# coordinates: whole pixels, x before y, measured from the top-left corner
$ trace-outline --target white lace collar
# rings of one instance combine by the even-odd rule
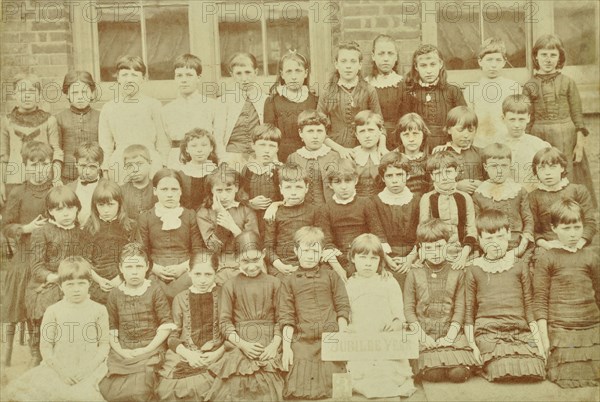
[[[302,86],[299,92],[294,93],[287,90],[287,87],[283,85],[279,85],[276,89],[277,93],[285,98],[290,101],[296,103],[301,103],[307,100],[309,96],[309,88],[305,85]]]
[[[300,156],[306,159],[312,159],[316,160],[320,157],[327,155],[331,150],[331,148],[326,145],[322,145],[318,150],[311,151],[304,147],[301,148],[296,151]]]
[[[61,229],[65,230],[69,230],[75,228],[75,224],[74,221],[71,225],[67,226],[64,226],[60,224],[53,219],[49,219],[48,222]]]
[[[190,286],[189,291],[194,294],[204,294],[212,292],[215,287],[216,287],[216,283],[213,283],[206,292],[202,292],[196,289],[194,285]]]
[[[412,161],[418,160],[424,157],[424,152],[420,151],[417,153],[413,156],[411,156],[405,153],[400,153],[404,156],[409,160]]]
[[[143,284],[137,288],[133,289],[130,288],[126,286],[125,282],[121,283],[118,288],[125,294],[129,296],[142,296],[148,290],[152,283],[150,279],[145,279]]]
[[[339,79],[337,83],[339,86],[348,90],[351,90],[355,88],[358,84],[359,83],[359,79],[358,75],[350,82],[343,82],[341,78]]]
[[[198,178],[202,178],[212,173],[218,166],[211,161],[207,161],[200,165],[193,164],[189,162],[184,165],[181,170],[184,174],[190,177]]]
[[[162,230],[171,230],[178,229],[182,223],[180,218],[182,214],[184,209],[180,206],[175,208],[166,208],[161,204],[157,202],[154,209],[157,217],[159,217],[162,222]]]
[[[405,205],[411,202],[413,198],[413,194],[409,188],[405,186],[403,190],[399,194],[395,194],[390,191],[387,187],[382,191],[378,195],[379,199],[386,205],[401,206]]]
[[[489,260],[484,257],[486,256],[479,257],[473,260],[473,265],[479,266],[484,272],[491,273],[499,273],[504,272],[509,270],[513,267],[516,260],[516,256],[513,250],[509,250],[504,256],[496,260]]]
[[[381,157],[382,156],[380,152],[377,148],[371,151],[364,150],[361,146],[354,147],[355,155],[355,159],[354,157],[355,163],[359,166],[366,166],[370,158],[375,166],[379,165]]]
[[[538,183],[538,188],[541,190],[549,192],[557,192],[561,190],[566,187],[569,183],[569,180],[565,177],[563,177],[557,184],[556,186],[552,187],[550,187],[542,183]]]
[[[374,77],[369,77],[368,83],[376,88],[397,87],[400,82],[402,81],[403,77],[394,71],[393,71],[388,74],[379,74]]]
[[[495,201],[500,201],[512,199],[516,197],[520,194],[522,188],[521,184],[515,182],[509,179],[503,183],[499,184],[494,183],[489,180],[484,181],[475,191],[475,193],[478,193],[487,198],[489,198]]]
[[[282,163],[278,161],[274,161],[264,165],[253,158],[250,158],[245,166],[248,170],[257,175],[269,174],[269,178],[273,176],[273,171],[277,168],[282,166]]]
[[[438,84],[439,80],[439,76],[434,82],[430,83],[426,83],[419,79],[419,85],[424,88],[433,87],[434,87]]]
[[[349,199],[341,200],[339,199],[335,193],[332,198],[335,203],[341,205],[346,205],[351,203],[355,199],[356,195],[356,190],[353,195],[348,198]]]

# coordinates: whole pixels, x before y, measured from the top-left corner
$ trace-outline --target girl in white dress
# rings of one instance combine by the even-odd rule
[[[41,327],[44,334],[41,338],[40,349],[43,360],[41,364],[28,371],[9,385],[5,395],[7,401],[105,401],[98,389],[98,384],[107,372],[106,360],[109,350],[108,331],[109,333],[108,315],[106,307],[89,299],[89,288],[92,281],[90,263],[82,257],[69,257],[61,262],[58,268],[58,280],[64,296],[62,300],[48,307],[44,314]]]
[[[403,309],[402,292],[398,283],[391,275],[381,277],[384,263],[384,252],[379,238],[372,234],[362,234],[353,240],[349,253],[349,258],[356,268],[356,273],[347,281],[347,291],[350,302],[351,312],[351,319],[350,330],[363,333],[373,333],[375,337],[378,332],[393,331],[401,331],[405,320]],[[412,378],[412,371],[408,360],[375,360],[371,361],[348,361],[347,368],[352,378],[353,390],[369,398],[385,398],[398,396],[407,397],[411,395],[416,391]]]

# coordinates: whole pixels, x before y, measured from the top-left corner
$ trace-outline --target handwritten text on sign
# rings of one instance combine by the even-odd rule
[[[338,332],[334,333],[322,333],[322,361],[373,360],[389,360],[412,359],[418,358],[418,336],[404,331],[399,332],[361,333]]]

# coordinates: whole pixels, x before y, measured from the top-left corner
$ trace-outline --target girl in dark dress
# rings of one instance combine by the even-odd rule
[[[152,273],[151,278],[157,282],[171,300],[181,291],[188,288],[191,284],[187,271],[191,255],[203,249],[204,245],[197,225],[194,211],[180,206],[181,188],[182,188],[180,175],[176,171],[169,169],[161,169],[155,175],[152,182],[158,201],[153,208],[142,213],[138,219],[139,233],[141,241],[152,262]]]
[[[400,116],[413,112],[419,114],[424,120],[432,134],[427,137],[427,147],[432,149],[447,142],[447,135],[444,129],[447,113],[456,106],[467,106],[461,88],[447,82],[447,76],[442,56],[439,50],[433,45],[426,44],[420,46],[413,54],[412,67],[401,87],[402,99],[399,105],[400,109]]]
[[[61,147],[64,152],[64,160],[62,172],[62,182],[67,183],[76,180],[79,176],[76,164],[75,153],[78,147],[85,142],[98,142],[98,132],[100,111],[92,108],[90,103],[95,100],[96,92],[96,85],[91,74],[86,71],[71,71],[65,75],[63,83],[62,90],[69,100],[70,107],[62,111],[55,116],[57,122],[59,138]]]
[[[16,324],[26,320],[25,294],[30,274],[30,265],[26,250],[30,250],[31,234],[34,230],[43,226],[48,221],[44,216],[46,195],[52,187],[50,172],[52,153],[52,149],[48,144],[37,141],[32,141],[25,145],[22,151],[22,156],[26,171],[29,172],[27,181],[14,187],[9,194],[2,221],[2,231],[9,241],[11,258],[5,264],[7,271],[2,284],[3,297],[2,304],[2,321],[8,323],[7,334],[7,352],[13,343]]]
[[[177,327],[170,335],[168,339],[169,349],[166,354],[165,362],[160,372],[161,380],[157,388],[157,394],[162,401],[202,401],[214,381],[208,370],[208,366],[221,358],[224,352],[223,337],[219,330],[219,302],[220,288],[215,283],[215,275],[217,267],[217,262],[215,256],[206,252],[201,252],[194,255],[190,261],[189,275],[192,281],[192,286],[177,295],[173,301],[172,309],[174,322]]]
[[[53,187],[47,194],[45,205],[45,214],[49,219],[44,225],[35,229],[31,236],[30,260],[31,272],[25,295],[25,303],[32,333],[30,339],[30,343],[34,357],[34,364],[39,364],[41,357],[39,350],[40,338],[40,324],[47,307],[59,301],[63,297],[58,282],[57,270],[60,263],[65,257],[85,255],[88,245],[85,232],[80,229],[76,221],[81,205],[75,193],[67,186]]]
[[[390,35],[380,34],[373,40],[372,55],[372,72],[365,80],[376,89],[381,111],[385,124],[387,139],[386,143],[388,149],[393,149],[399,145],[398,139],[391,136],[400,117],[400,109],[399,105],[402,100],[402,94],[400,91],[400,84],[403,78],[398,72],[398,49],[395,41]]]
[[[154,400],[156,381],[156,372],[162,363],[165,350],[165,341],[172,330],[176,329],[171,317],[169,303],[165,294],[160,286],[146,278],[151,263],[141,244],[131,243],[124,246],[119,256],[119,269],[124,282],[111,290],[106,306],[109,318],[109,341],[111,348],[107,361],[108,373],[99,385],[100,392],[107,401],[144,401]]]
[[[510,223],[507,215],[498,210],[486,210],[479,215],[477,225],[480,246],[484,255],[474,260],[466,273],[466,299],[465,332],[476,357],[482,365],[484,377],[489,381],[517,380],[522,381],[539,381],[545,379],[545,355],[540,333],[534,318],[531,278],[528,266],[524,261],[517,258],[514,249],[507,253],[510,236]]]
[[[186,208],[196,211],[200,208],[208,191],[205,184],[206,176],[213,172],[217,167],[217,158],[215,152],[216,142],[213,134],[203,129],[196,128],[186,133],[180,145],[180,153],[179,160],[183,166],[180,174],[182,181],[182,186],[181,205]]]
[[[400,118],[394,133],[393,137],[397,137],[398,147],[395,151],[403,155],[409,160],[410,170],[406,184],[410,191],[420,196],[427,192],[431,191],[432,185],[430,177],[426,170],[426,163],[428,158],[429,150],[426,145],[430,132],[422,118],[417,113],[408,113]]]
[[[233,344],[234,348],[226,352],[221,359],[209,367],[216,380],[205,398],[206,400],[223,401],[245,401],[249,400],[266,401],[279,401],[283,399],[284,380],[281,374],[282,369],[280,347],[282,339],[279,317],[278,299],[281,283],[279,279],[266,273],[262,243],[260,238],[256,232],[246,231],[237,236],[235,240],[235,250],[240,266],[240,274],[227,281],[222,288],[220,302],[220,327],[224,338]]]
[[[89,241],[93,245],[90,255],[93,269],[92,274],[93,281],[90,286],[90,298],[98,303],[106,304],[110,290],[120,285],[122,280],[119,274],[119,255],[122,247],[134,240],[137,234],[137,223],[128,217],[124,207],[122,191],[119,185],[112,181],[102,179],[98,184],[92,196],[91,213],[84,227],[89,237]]]
[[[600,383],[600,272],[600,260],[597,248],[578,248],[577,244],[583,233],[583,210],[574,200],[562,200],[555,203],[550,210],[552,229],[558,237],[557,246],[543,254],[538,261],[533,279],[534,293],[533,309],[542,335],[543,346],[548,356],[547,369],[548,379],[565,388],[580,387],[597,387]]]
[[[313,399],[330,398],[332,394],[332,374],[345,372],[344,362],[321,361],[321,336],[323,332],[343,332],[347,328],[350,312],[350,307],[344,283],[336,272],[320,262],[323,250],[325,237],[323,231],[316,227],[301,227],[294,235],[294,251],[298,259],[299,267],[295,274],[284,276],[282,289],[279,297],[280,315],[279,322],[282,328],[284,337],[282,361],[284,369],[288,370],[283,396],[288,397]]]
[[[585,138],[590,134],[584,123],[580,96],[575,82],[561,72],[566,60],[566,56],[562,41],[556,35],[549,34],[539,37],[532,50],[532,58],[535,71],[534,76],[523,86],[523,94],[528,96],[531,100],[531,117],[526,132],[536,136],[548,142],[566,155],[568,163],[567,171],[569,180],[586,186],[592,197],[593,204],[597,207],[596,193],[593,188],[593,183],[588,160],[584,149],[585,145]]]
[[[270,95],[265,102],[264,113],[264,122],[272,124],[280,129],[282,139],[278,152],[278,158],[279,162],[285,162],[290,154],[304,146],[298,134],[298,116],[303,110],[316,109],[318,100],[317,96],[312,93],[309,88],[309,71],[310,65],[304,56],[295,52],[290,52],[281,57],[279,63],[278,74],[275,84],[271,87]]]

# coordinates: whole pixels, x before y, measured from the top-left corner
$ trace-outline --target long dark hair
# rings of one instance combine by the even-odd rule
[[[441,53],[438,48],[432,45],[428,44],[423,44],[413,53],[411,69],[406,76],[406,86],[410,89],[419,84],[420,78],[419,74],[416,68],[417,57],[430,53],[435,52],[443,63],[443,58]],[[447,82],[447,75],[444,63],[442,65],[438,76],[439,82],[439,86],[442,88],[446,86]]]
[[[129,233],[132,229],[135,222],[128,217],[123,204],[123,194],[120,186],[114,182],[107,179],[101,179],[98,184],[92,196],[91,207],[91,212],[90,216],[85,224],[84,229],[88,231],[91,235],[96,235],[100,229],[101,223],[97,208],[97,204],[105,204],[115,200],[119,205],[119,209],[117,213],[117,219],[122,228]]]
[[[276,80],[269,90],[269,94],[274,95],[277,93],[277,87],[281,85],[285,85],[285,81],[283,80],[281,72],[285,61],[288,60],[292,60],[303,66],[306,71],[307,69],[307,75],[304,80],[303,85],[309,87],[310,71],[310,64],[308,60],[301,54],[293,51],[289,51],[289,52],[283,55],[279,61]]]

